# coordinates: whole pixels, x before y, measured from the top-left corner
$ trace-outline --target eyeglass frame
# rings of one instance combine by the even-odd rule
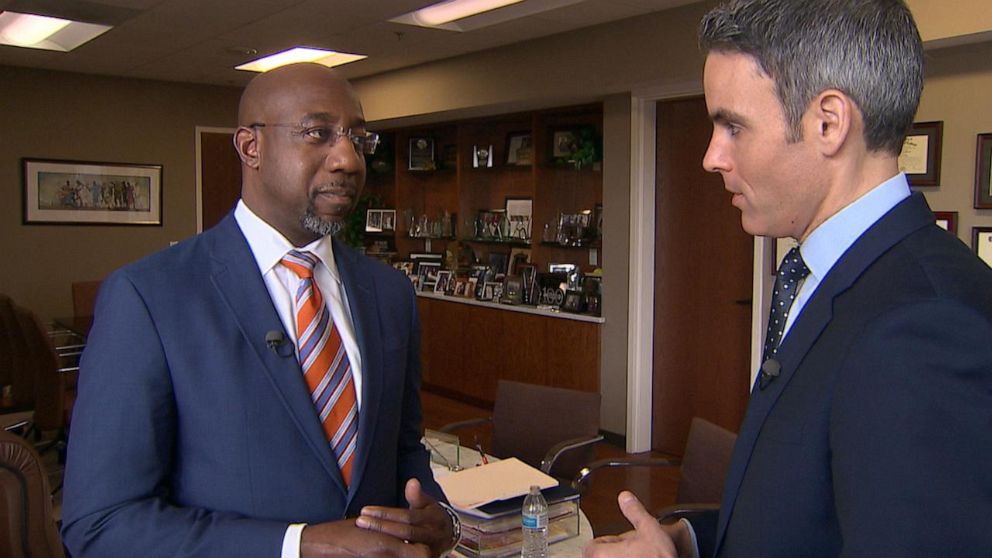
[[[298,128],[291,131],[295,134],[303,136],[312,130],[324,129],[332,133],[331,137],[317,143],[327,143],[333,147],[342,137],[347,137],[357,152],[366,155],[373,155],[381,140],[381,136],[377,133],[366,131],[364,135],[352,133],[352,128],[345,129],[341,128],[334,129],[326,125],[316,125],[308,126],[303,124],[254,122],[247,127],[252,128],[274,128],[278,127],[291,128]]]

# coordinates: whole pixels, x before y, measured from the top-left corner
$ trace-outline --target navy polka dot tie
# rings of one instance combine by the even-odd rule
[[[767,331],[763,354],[762,362],[775,357],[779,346],[782,340],[790,309],[797,293],[799,283],[809,274],[809,270],[802,259],[798,245],[788,252],[779,267],[774,285],[772,302],[769,314]]]

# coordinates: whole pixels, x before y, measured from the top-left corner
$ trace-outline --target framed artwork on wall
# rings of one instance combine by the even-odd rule
[[[977,255],[987,264],[992,266],[992,227],[972,227],[972,246]]]
[[[162,177],[163,167],[159,165],[51,160],[24,158],[22,162],[23,180],[23,220],[25,224],[118,225],[162,225]]]
[[[906,173],[911,185],[916,186],[938,186],[940,181],[940,171],[942,140],[942,121],[914,123],[910,131],[905,138],[901,154],[898,159],[899,170]]]
[[[936,224],[955,235],[957,234],[957,220],[958,212],[940,211],[936,211],[934,212]]]
[[[992,175],[990,175],[990,159],[992,159],[992,133],[986,133],[977,135],[976,158],[975,190],[974,207],[978,209],[988,209],[992,208]]]

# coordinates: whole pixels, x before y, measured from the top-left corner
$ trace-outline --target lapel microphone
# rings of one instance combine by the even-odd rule
[[[766,360],[762,365],[759,380],[759,389],[764,390],[772,381],[780,375],[781,365],[775,358]]]
[[[265,342],[267,346],[272,352],[278,356],[285,358],[292,355],[292,346],[287,341],[284,334],[280,331],[276,330],[271,330],[265,333]]]

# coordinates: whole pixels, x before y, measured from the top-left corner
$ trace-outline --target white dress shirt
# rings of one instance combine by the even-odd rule
[[[233,214],[250,247],[274,306],[289,337],[296,340],[296,318],[293,306],[293,298],[302,280],[292,271],[279,263],[289,250],[309,251],[317,255],[324,264],[315,266],[314,279],[328,306],[335,325],[339,332],[351,365],[357,400],[360,412],[362,399],[362,362],[356,339],[354,327],[346,292],[342,285],[334,257],[330,237],[323,237],[303,247],[294,247],[284,236],[254,213],[240,199]],[[299,558],[302,531],[306,524],[291,524],[284,537],[281,558]]]

